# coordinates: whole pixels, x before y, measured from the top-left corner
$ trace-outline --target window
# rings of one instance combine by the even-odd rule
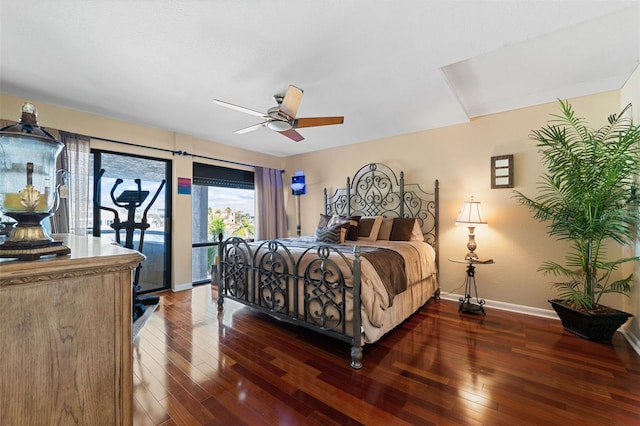
[[[193,249],[192,262],[192,280],[194,284],[202,283],[210,280],[211,267],[214,263],[218,252],[218,234],[222,233],[223,237],[239,236],[246,239],[253,239],[255,230],[255,194],[254,173],[251,171],[194,163],[193,168],[192,203],[192,245]]]

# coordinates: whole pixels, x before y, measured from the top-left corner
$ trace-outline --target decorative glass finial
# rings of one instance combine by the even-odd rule
[[[26,101],[21,107],[21,112],[23,113],[27,113],[35,115],[37,115],[37,109],[34,104],[30,103],[32,102]]]

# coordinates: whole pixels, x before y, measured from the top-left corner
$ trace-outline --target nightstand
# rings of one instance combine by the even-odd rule
[[[479,299],[475,277],[475,265],[490,264],[495,262],[491,259],[449,259],[450,262],[465,264],[467,265],[467,273],[465,281],[465,286],[464,297],[459,298],[459,312],[464,312],[484,315],[485,313],[483,306],[485,303],[485,299]],[[472,287],[474,292],[476,303],[471,302],[471,295]]]

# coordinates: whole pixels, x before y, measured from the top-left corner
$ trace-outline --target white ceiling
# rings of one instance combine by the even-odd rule
[[[183,0],[0,0],[0,92],[190,135],[207,140],[279,156],[287,156],[466,122],[472,117],[620,88],[640,63],[640,1],[527,0],[495,1],[363,0]],[[265,128],[238,136],[234,131],[260,122],[259,118],[210,103],[215,98],[263,112],[275,105],[272,96],[285,90],[292,83],[305,90],[298,117],[344,115],[343,125],[299,129],[305,140],[297,143]]]

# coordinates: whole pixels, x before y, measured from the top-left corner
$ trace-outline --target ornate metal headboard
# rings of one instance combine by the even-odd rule
[[[348,177],[346,187],[336,189],[333,195],[329,196],[327,188],[324,189],[325,207],[325,214],[356,215],[394,217],[414,217],[418,219],[426,241],[438,250],[438,222],[439,182],[435,179],[433,192],[426,192],[417,184],[404,184],[404,172],[400,171],[399,179],[394,171],[383,163],[370,163],[360,168],[355,174],[352,179]]]

